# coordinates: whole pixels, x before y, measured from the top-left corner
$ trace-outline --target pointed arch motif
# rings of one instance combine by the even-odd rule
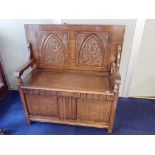
[[[98,66],[102,66],[103,64],[103,52],[102,43],[98,37],[94,34],[90,34],[92,35],[88,36],[82,44],[81,49],[80,47],[79,58],[79,64],[82,65],[87,65]]]
[[[60,64],[65,64],[65,56],[66,50],[64,44],[61,40],[56,34],[52,33],[49,35],[48,35],[43,44],[42,48],[43,54],[43,59],[44,57],[43,61],[45,61],[42,63],[47,64],[51,64],[55,65]]]

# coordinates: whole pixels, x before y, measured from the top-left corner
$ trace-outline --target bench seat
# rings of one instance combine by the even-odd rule
[[[105,73],[87,72],[63,70],[53,70],[51,71],[38,71],[34,72],[31,76],[25,83],[23,87],[23,88],[36,89],[47,89],[55,91],[77,92],[83,93],[87,93],[104,94],[106,95],[110,93],[111,92],[112,94],[112,87],[110,83],[109,76],[107,73],[103,74]]]

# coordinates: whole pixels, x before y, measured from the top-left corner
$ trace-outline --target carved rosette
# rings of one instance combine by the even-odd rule
[[[67,63],[65,61],[66,55],[68,38],[67,33],[63,33],[59,34],[52,33],[48,35],[47,35],[43,42],[42,47],[42,52],[43,62],[41,63],[45,64],[49,65],[47,64],[54,65],[63,64]]]
[[[89,32],[89,35],[84,33],[77,34],[77,41],[78,59],[78,64],[81,65],[87,65],[103,67],[104,65],[104,57],[108,51],[109,38],[109,34],[100,34],[102,33],[96,34],[92,33],[91,35]]]

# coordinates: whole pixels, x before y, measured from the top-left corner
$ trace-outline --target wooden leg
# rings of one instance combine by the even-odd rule
[[[20,84],[19,87],[18,87],[21,98],[24,109],[26,117],[27,123],[27,124],[31,124],[31,122],[28,115],[28,111],[26,103],[24,94],[21,87],[20,88]]]
[[[31,122],[29,118],[27,118],[27,124],[31,125]]]
[[[112,129],[110,128],[107,129],[107,130],[109,134],[112,133]]]
[[[0,135],[3,135],[4,134],[4,130],[0,129]]]
[[[117,106],[118,97],[118,93],[117,92],[114,96],[114,99],[112,105],[110,117],[110,122],[108,130],[108,133],[112,133],[113,127],[114,126],[115,114]]]

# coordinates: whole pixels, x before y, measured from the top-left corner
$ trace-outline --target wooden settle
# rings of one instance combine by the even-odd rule
[[[107,25],[66,25],[25,25],[26,36],[28,44],[28,48],[30,53],[30,59],[26,65],[17,72],[17,76],[19,85],[19,90],[28,124],[32,121],[46,122],[94,127],[101,128],[107,128],[109,133],[111,133],[113,128],[119,91],[119,87],[121,80],[119,70],[125,27],[123,26]],[[22,78],[23,72],[31,67],[32,69],[26,77]]]

